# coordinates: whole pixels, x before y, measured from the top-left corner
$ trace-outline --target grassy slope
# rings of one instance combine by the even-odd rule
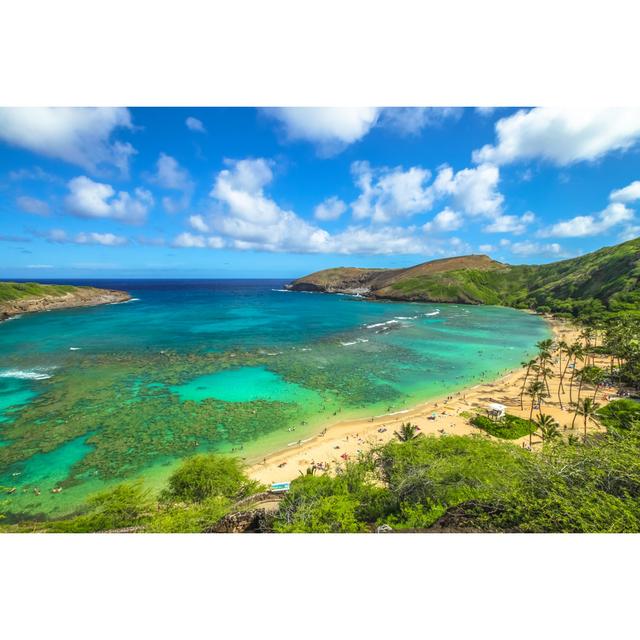
[[[0,302],[9,302],[15,300],[46,295],[55,296],[59,296],[71,292],[76,291],[78,287],[67,285],[44,285],[32,282],[26,283],[4,282],[0,282]]]
[[[503,267],[480,269],[475,268],[454,270],[398,279],[375,294],[388,297],[404,297],[437,301],[450,301],[529,306],[530,299],[542,305],[549,301],[567,299],[599,299],[604,303],[637,305],[640,300],[638,289],[640,274],[640,238],[612,247],[607,247],[582,257],[544,265]]]

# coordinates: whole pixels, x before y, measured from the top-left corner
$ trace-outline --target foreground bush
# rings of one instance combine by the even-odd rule
[[[151,497],[149,490],[144,489],[141,482],[119,484],[113,488],[96,494],[87,500],[86,513],[71,519],[53,522],[46,528],[53,532],[92,532],[140,526],[154,512],[155,502]]]
[[[583,442],[549,441],[541,451],[530,452],[515,446],[474,436],[423,437],[404,442],[392,441],[359,461],[348,464],[342,474],[334,478],[326,476],[301,478],[293,482],[290,495],[286,497],[276,518],[275,529],[279,531],[370,531],[385,523],[395,529],[427,529],[437,525],[436,530],[449,531],[571,532],[640,532],[640,423],[635,419],[637,408],[623,400],[609,404],[603,421],[608,432],[589,437]]]
[[[234,500],[238,500],[260,490],[260,485],[246,476],[242,463],[236,458],[223,457],[212,454],[203,454],[186,459],[176,471],[169,477],[168,488],[162,493],[162,499],[167,500],[190,502],[201,502],[209,498],[219,496]]]

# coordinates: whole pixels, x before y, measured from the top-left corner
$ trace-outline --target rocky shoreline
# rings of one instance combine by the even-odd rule
[[[71,308],[102,305],[128,301],[132,297],[125,291],[100,289],[92,287],[78,287],[75,291],[58,295],[47,294],[38,296],[21,298],[0,303],[0,322],[22,314]]]

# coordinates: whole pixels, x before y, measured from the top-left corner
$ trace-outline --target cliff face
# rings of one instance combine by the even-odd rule
[[[30,289],[24,291],[19,283],[0,283],[4,295],[0,302],[0,321],[18,314],[68,308],[99,305],[127,301],[132,297],[124,291],[102,289],[91,287],[71,287],[65,286],[62,291],[54,285],[36,285],[29,283]],[[52,286],[52,292],[47,291],[48,286]],[[19,294],[23,297],[15,297]]]

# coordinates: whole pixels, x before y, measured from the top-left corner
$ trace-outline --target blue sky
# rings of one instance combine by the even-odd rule
[[[192,108],[0,109],[0,278],[221,277],[292,277],[330,266],[402,266],[446,256],[483,252],[508,263],[546,262],[570,257],[640,235],[636,211],[640,201],[640,109],[439,109],[319,108],[315,109]]]

